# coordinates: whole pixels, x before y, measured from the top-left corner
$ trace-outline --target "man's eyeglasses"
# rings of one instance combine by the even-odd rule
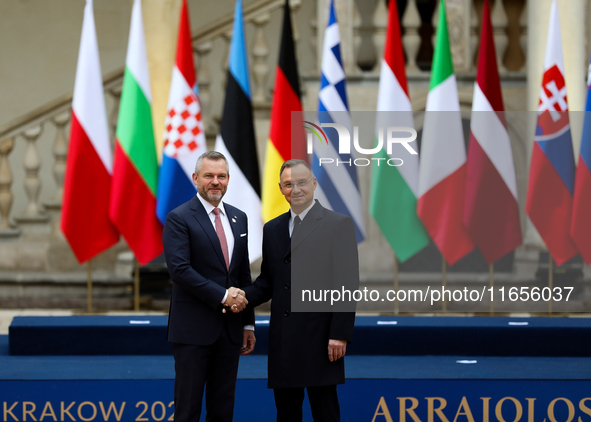
[[[288,190],[292,190],[296,185],[300,190],[315,178],[313,176],[312,178],[306,181],[301,181],[293,183],[281,183],[281,186],[286,189]]]

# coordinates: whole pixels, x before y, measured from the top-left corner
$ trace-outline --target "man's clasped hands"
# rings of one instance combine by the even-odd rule
[[[222,306],[226,307],[223,310],[224,314],[226,312],[226,308],[230,309],[232,312],[236,313],[240,312],[246,308],[248,301],[245,296],[245,292],[239,288],[231,287],[228,290],[228,294],[226,299]]]

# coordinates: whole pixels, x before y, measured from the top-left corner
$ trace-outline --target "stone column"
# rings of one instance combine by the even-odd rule
[[[344,69],[347,75],[360,72],[355,63],[354,52],[353,26],[354,16],[354,0],[335,0],[335,8],[340,31],[341,45],[341,52]],[[318,50],[318,69],[320,72],[322,60],[322,55],[324,40],[324,34],[328,21],[328,13],[330,0],[317,0],[317,9],[318,41],[317,46]]]
[[[152,95],[152,109],[154,132],[158,152],[160,156],[164,127],[165,116],[167,109],[168,97],[172,74],[172,69],[175,61],[178,32],[178,25],[182,0],[142,0],[147,53]],[[193,2],[187,2],[190,9]]]
[[[451,50],[453,58],[454,70],[456,73],[469,71],[473,68],[470,41],[472,4],[470,0],[446,0],[446,11]]]

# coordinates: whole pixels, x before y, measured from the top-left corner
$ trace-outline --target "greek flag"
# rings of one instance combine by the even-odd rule
[[[318,186],[314,195],[322,205],[337,212],[350,216],[355,222],[357,242],[362,242],[366,235],[357,172],[354,163],[355,157],[348,151],[339,150],[339,138],[337,129],[322,124],[335,124],[344,125],[352,135],[352,128],[346,92],[345,75],[341,57],[340,44],[340,34],[334,6],[334,0],[330,0],[328,24],[324,36],[318,111],[318,120],[328,139],[328,145],[315,142],[313,148],[313,169],[318,181]]]

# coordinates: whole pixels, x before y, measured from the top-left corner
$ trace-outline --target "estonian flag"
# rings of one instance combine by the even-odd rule
[[[234,19],[233,35],[231,43],[229,61],[229,70],[227,78],[226,94],[220,131],[216,140],[215,149],[225,155],[229,163],[230,182],[225,196],[224,201],[239,208],[248,215],[248,224],[249,254],[251,263],[261,256],[262,239],[261,194],[258,160],[256,148],[247,60],[242,13],[242,0],[237,0]]]

